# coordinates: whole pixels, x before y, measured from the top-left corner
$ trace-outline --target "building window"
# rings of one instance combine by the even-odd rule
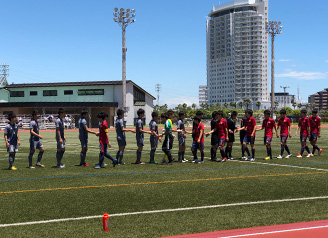
[[[79,89],[78,91],[78,95],[81,96],[97,95],[104,95],[104,89]]]
[[[43,96],[57,96],[57,90],[43,90]]]
[[[38,94],[38,92],[36,91],[30,91],[30,96],[37,96]]]
[[[64,90],[64,95],[73,95],[73,90]]]
[[[134,86],[134,103],[139,102],[145,102],[145,93],[141,90],[138,88]]]
[[[11,91],[10,93],[10,97],[24,97],[24,91]]]

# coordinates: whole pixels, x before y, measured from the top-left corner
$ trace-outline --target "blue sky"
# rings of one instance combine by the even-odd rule
[[[2,12],[0,16],[2,33],[0,39],[0,62],[10,65],[8,81],[14,83],[81,81],[121,80],[121,29],[113,20],[113,8],[136,8],[136,22],[127,28],[127,79],[132,80],[156,97],[155,84],[159,83],[163,86],[160,95],[160,104],[166,103],[172,105],[185,102],[189,104],[198,102],[198,85],[206,83],[206,19],[213,5],[229,2],[229,0],[216,1],[212,0],[168,0],[164,1],[144,0],[71,0],[67,1],[35,0],[0,0]],[[297,87],[300,87],[300,95],[305,101],[309,95],[328,87],[328,48],[327,44],[328,32],[328,2],[323,0],[310,1],[300,0],[270,0],[269,5],[269,20],[281,20],[284,27],[282,35],[277,36],[275,45],[276,49],[276,91],[281,91],[280,86],[290,86],[288,91],[293,94],[297,94]]]

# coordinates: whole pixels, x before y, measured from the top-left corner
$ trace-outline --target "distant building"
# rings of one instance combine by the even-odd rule
[[[266,23],[268,20],[268,0],[236,0],[213,7],[211,12],[207,21],[207,77],[208,99],[209,103],[239,102],[249,98],[254,104],[259,101],[263,105],[269,106],[268,77],[268,35],[266,32]]]
[[[290,95],[289,93],[281,92],[277,92],[276,94],[275,92],[274,102],[279,102],[278,109],[282,108],[283,107],[288,107],[293,108],[292,104],[295,102],[295,95]],[[271,94],[270,92],[270,96],[271,98]]]
[[[122,106],[122,81],[90,81],[88,82],[71,82],[49,83],[39,83],[11,84],[0,89],[0,114],[7,114],[11,112],[18,114],[31,114],[32,110],[37,110],[43,114],[48,114],[57,115],[58,108],[63,107],[67,113],[79,119],[81,109],[88,109],[91,119],[89,123],[89,127],[98,127],[97,113],[104,111],[109,115],[108,120],[108,125],[113,126],[116,115],[116,110]],[[126,100],[126,104],[129,109],[125,116],[126,125],[134,125],[134,120],[137,116],[137,110],[142,107],[145,111],[145,122],[148,123],[151,119],[151,114],[153,110],[153,101],[155,98],[132,81],[127,80]]]
[[[208,103],[207,102],[207,85],[200,85],[199,88],[199,105],[204,104]]]
[[[309,96],[308,98],[308,102],[311,104],[315,103],[317,108],[320,110],[328,110],[328,88],[325,89],[314,94]]]

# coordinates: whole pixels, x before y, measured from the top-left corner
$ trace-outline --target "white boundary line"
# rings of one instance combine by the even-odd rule
[[[159,213],[172,212],[183,211],[194,210],[225,207],[242,206],[262,204],[276,203],[285,202],[302,201],[313,200],[324,199],[328,199],[328,196],[321,196],[319,197],[315,197],[297,198],[289,199],[269,200],[263,201],[247,202],[227,204],[211,205],[207,206],[191,207],[181,208],[169,209],[159,210],[145,211],[125,213],[110,214],[109,216],[111,217],[126,216],[132,215],[149,214]],[[41,224],[59,222],[70,221],[101,218],[104,216],[100,215],[95,215],[97,216],[91,216],[72,218],[68,218],[48,220],[28,222],[15,223],[7,224],[0,224],[0,228],[1,227],[20,226],[25,225]]]
[[[328,227],[328,225],[323,226],[309,227],[299,228],[284,230],[273,231],[267,232],[258,233],[242,234],[243,235],[226,236],[222,237],[220,236],[217,238],[230,238],[245,237],[261,235],[271,234],[280,233],[296,231],[309,230],[313,229],[326,228]]]

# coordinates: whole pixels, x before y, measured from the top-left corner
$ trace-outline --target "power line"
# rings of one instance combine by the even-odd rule
[[[9,71],[9,65],[4,64],[0,66],[0,87],[2,87],[8,85],[7,78],[7,76],[10,74],[6,73]]]

